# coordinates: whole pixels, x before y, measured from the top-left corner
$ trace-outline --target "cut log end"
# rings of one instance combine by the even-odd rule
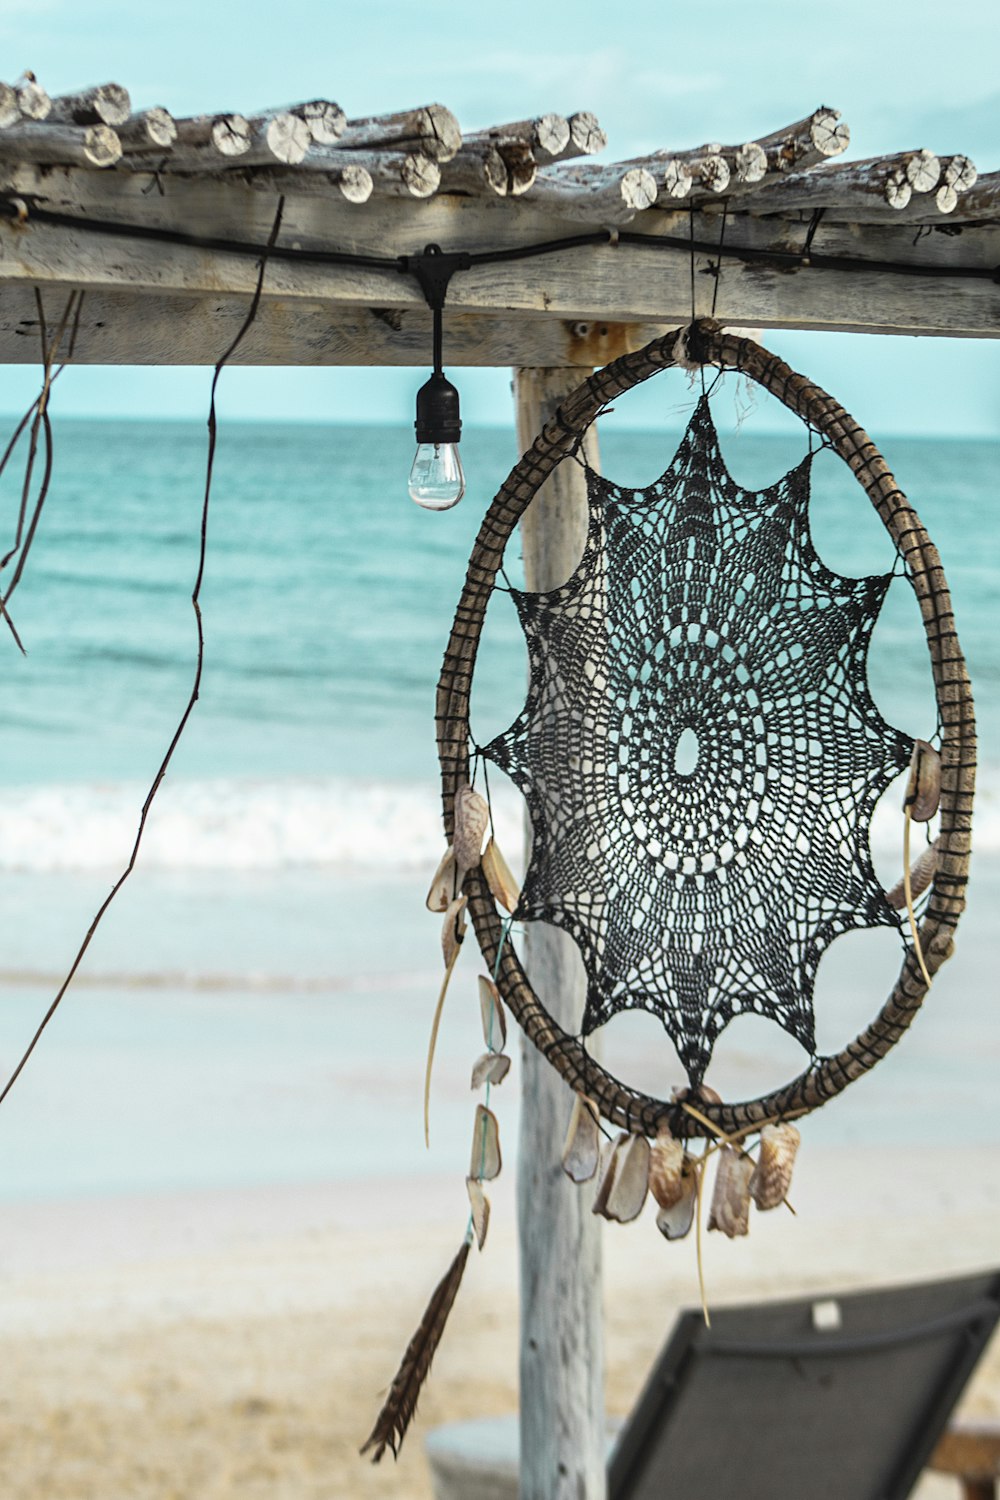
[[[38,84],[33,75],[24,75],[14,86],[15,93],[20,114],[23,119],[42,121],[47,119],[51,111],[52,102],[46,91]]]
[[[670,197],[681,199],[688,197],[692,191],[693,179],[689,166],[685,163],[671,158],[664,165],[662,182],[666,194]]]
[[[269,120],[264,131],[264,138],[268,149],[277,161],[290,165],[295,165],[302,161],[314,138],[307,122],[289,112],[280,112]]]
[[[462,145],[462,135],[460,126],[454,114],[444,106],[439,104],[430,104],[423,112],[425,123],[422,148],[425,154],[436,162],[449,161],[456,155]]]
[[[241,115],[233,114],[219,117],[213,121],[211,129],[211,142],[217,152],[225,157],[237,157],[249,151],[251,144],[251,130],[248,120]]]
[[[621,182],[621,195],[625,204],[638,212],[653,206],[656,200],[657,188],[653,174],[643,168],[632,168],[623,175]]]
[[[403,157],[400,172],[401,180],[410,194],[418,198],[426,198],[432,196],[438,189],[441,174],[438,164],[423,154],[409,153]]]
[[[724,193],[729,186],[730,180],[730,169],[724,158],[718,154],[712,153],[704,158],[699,165],[698,172],[701,188],[710,193]]]
[[[555,159],[565,150],[570,141],[570,124],[564,116],[553,113],[549,113],[540,117],[534,122],[533,145],[538,159],[542,161]]]
[[[906,164],[904,175],[915,193],[926,193],[934,191],[940,183],[942,176],[942,167],[939,157],[928,150],[924,149],[912,154]]]
[[[111,127],[104,125],[87,127],[83,137],[83,147],[86,157],[96,167],[105,168],[115,165],[122,157],[122,147],[118,135]]]
[[[315,100],[297,107],[294,111],[307,124],[313,141],[319,144],[334,144],[343,134],[346,124],[346,115],[339,105],[331,101]]]
[[[912,196],[912,188],[903,172],[895,170],[887,176],[884,186],[884,197],[887,204],[893,209],[900,210],[907,206]]]
[[[163,107],[152,107],[130,117],[120,130],[120,138],[125,149],[143,150],[151,148],[166,149],[172,147],[177,137],[177,126],[171,114]]]
[[[339,177],[338,186],[341,194],[346,201],[357,204],[366,203],[371,196],[373,189],[373,179],[365,167],[349,165],[342,170]]]
[[[810,137],[814,148],[822,157],[831,157],[841,154],[850,143],[850,129],[846,122],[841,121],[839,111],[821,107],[812,116],[810,124]]]
[[[579,155],[592,155],[604,149],[607,144],[607,136],[594,113],[587,111],[582,111],[571,116],[569,120],[570,140]]]
[[[747,142],[739,147],[735,154],[735,175],[738,182],[751,184],[761,180],[767,172],[767,156],[765,150],[756,142]]]
[[[114,128],[124,125],[129,119],[132,112],[131,102],[128,90],[116,83],[108,83],[93,87],[75,94],[60,96],[53,100],[48,118],[56,123],[87,125],[105,124]]]
[[[942,159],[942,176],[944,184],[951,187],[958,193],[970,190],[978,179],[978,172],[972,160],[964,155],[956,155]]]

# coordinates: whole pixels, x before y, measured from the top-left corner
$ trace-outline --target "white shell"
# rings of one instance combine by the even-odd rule
[[[483,1034],[485,1046],[491,1051],[497,1052],[502,1051],[506,1043],[506,1022],[504,1009],[497,986],[488,976],[480,976],[478,982]]]
[[[718,1167],[707,1227],[709,1231],[718,1230],[730,1238],[746,1235],[749,1231],[750,1183],[755,1169],[754,1160],[737,1149],[727,1145],[720,1148]]]
[[[908,809],[911,818],[918,822],[927,822],[935,815],[939,804],[941,789],[941,763],[939,753],[926,741],[917,738],[914,743],[904,804],[904,809]]]
[[[790,1186],[795,1158],[801,1139],[799,1131],[790,1122],[762,1127],[757,1164],[750,1182],[750,1192],[758,1209],[764,1211],[777,1207],[785,1200]]]
[[[939,858],[939,840],[935,840],[932,844],[926,847],[910,867],[911,894],[914,900],[926,890],[933,880],[937,870]],[[901,878],[887,894],[887,900],[891,906],[898,910],[902,910],[906,904],[905,881]]]
[[[697,1198],[697,1182],[694,1160],[689,1156],[685,1155],[683,1160],[680,1184],[680,1195],[674,1204],[660,1208],[656,1218],[656,1225],[665,1238],[671,1241],[684,1238],[689,1232],[693,1224]]]
[[[504,1080],[511,1066],[511,1058],[505,1054],[497,1051],[488,1051],[479,1058],[472,1069],[471,1088],[475,1091],[485,1084],[498,1085]]]
[[[668,1127],[664,1126],[659,1132],[650,1152],[649,1188],[661,1210],[671,1208],[681,1200],[685,1190],[685,1179],[684,1174],[686,1155],[683,1144],[672,1136]]]
[[[499,1139],[498,1123],[493,1113],[483,1105],[478,1104],[476,1110],[469,1176],[480,1182],[495,1179],[499,1174],[502,1166]]]
[[[446,911],[442,928],[442,951],[446,969],[450,968],[455,960],[466,932],[467,922],[465,911],[467,900],[466,895],[461,895],[451,902]]]
[[[499,905],[510,914],[514,912],[520,897],[518,885],[497,844],[495,838],[490,838],[481,859],[482,870],[490,891]]]
[[[426,900],[427,910],[437,913],[444,913],[457,894],[456,883],[456,868],[453,847],[449,844],[433,877]]]
[[[648,1190],[649,1161],[650,1149],[646,1137],[621,1133],[616,1139],[604,1162],[593,1208],[593,1212],[615,1222],[626,1223],[637,1218],[645,1202]]]
[[[582,1183],[593,1178],[597,1170],[600,1159],[601,1138],[597,1108],[589,1098],[577,1093],[574,1097],[574,1101],[561,1158],[564,1172],[575,1183]]]
[[[485,800],[466,782],[459,786],[455,796],[454,807],[455,820],[453,846],[461,884],[464,880],[465,873],[480,862],[483,840],[489,825],[489,807]]]
[[[490,1204],[478,1179],[468,1176],[466,1183],[470,1203],[473,1227],[478,1248],[482,1250],[485,1242],[489,1224],[490,1214]]]

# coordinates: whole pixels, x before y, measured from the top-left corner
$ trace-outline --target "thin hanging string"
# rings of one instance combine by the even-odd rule
[[[152,805],[198,699],[204,666],[204,636],[200,597],[206,564],[209,509],[217,431],[215,398],[221,371],[235,352],[256,318],[261,299],[269,254],[279,235],[285,199],[283,195],[279,201],[268,242],[260,261],[255,290],[246,316],[238,332],[216,365],[211,385],[208,424],[209,437],[205,485],[201,512],[198,563],[191,601],[196,620],[197,648],[194,678],[188,700],[142,806],[137,830],[128,862],[95,915],[61,985],[24,1053],[0,1094],[0,1105],[17,1080],[72,982],[105,914],[134,869]]]
[[[728,198],[724,202],[720,231],[717,260],[714,273],[714,284],[710,316],[714,318],[716,314],[716,308],[722,269],[722,261],[728,213]]]

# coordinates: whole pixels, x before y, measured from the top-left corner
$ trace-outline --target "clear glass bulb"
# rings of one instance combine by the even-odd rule
[[[460,501],[465,491],[465,479],[457,445],[448,443],[418,445],[409,477],[408,487],[411,498],[419,505],[429,510],[442,511],[451,508]]]

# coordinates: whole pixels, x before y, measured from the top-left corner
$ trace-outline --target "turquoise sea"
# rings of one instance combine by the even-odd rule
[[[403,428],[223,423],[220,427],[203,594],[206,652],[201,697],[154,809],[138,868],[99,932],[76,984],[0,1114],[0,1198],[372,1174],[394,1143],[389,1126],[357,1140],[357,1122],[390,1096],[416,1145],[423,1048],[439,972],[436,923],[423,912],[424,883],[440,852],[433,724],[434,685],[471,543],[485,507],[517,455],[507,429],[468,429],[461,445],[470,488],[458,509],[439,516],[418,511],[405,494],[413,437]],[[53,487],[12,610],[27,656],[4,633],[0,808],[0,1063],[5,1075],[29,1038],[99,903],[127,859],[142,799],[186,701],[195,662],[191,603],[207,446],[204,424],[60,420],[56,399]],[[1000,861],[1000,648],[997,628],[999,443],[875,436],[942,552],[979,706],[983,766],[978,814],[977,875],[987,891]],[[870,679],[884,715],[915,735],[933,731],[926,652],[909,588],[896,582],[877,632]],[[840,463],[826,454],[814,466],[813,529],[822,556],[845,574],[888,569],[893,557],[863,494]],[[497,610],[479,661],[476,704],[478,738],[503,728],[523,701],[524,651],[512,611]],[[991,902],[970,911],[957,1025],[985,1070],[1000,1058],[1000,1030],[983,1031],[992,981],[986,950]],[[721,393],[718,422],[733,475],[751,486],[774,480],[802,455],[801,437],[761,435]],[[601,426],[603,469],[626,484],[655,479],[667,466],[684,418],[676,406],[661,434]],[[963,1059],[931,1031],[892,1075],[903,1094]],[[888,881],[898,863],[899,817],[880,809],[873,840]],[[461,1004],[443,1043],[445,1063],[475,1054],[474,1025]],[[453,1117],[463,1155],[469,1096],[446,1088],[438,1106],[443,1143]],[[17,458],[0,486],[0,534],[12,536],[20,493]],[[519,801],[509,788],[499,796],[499,828],[511,849],[518,843]],[[881,989],[845,999],[843,1015],[866,1019],[882,1001]],[[857,965],[839,983],[856,988]]]

